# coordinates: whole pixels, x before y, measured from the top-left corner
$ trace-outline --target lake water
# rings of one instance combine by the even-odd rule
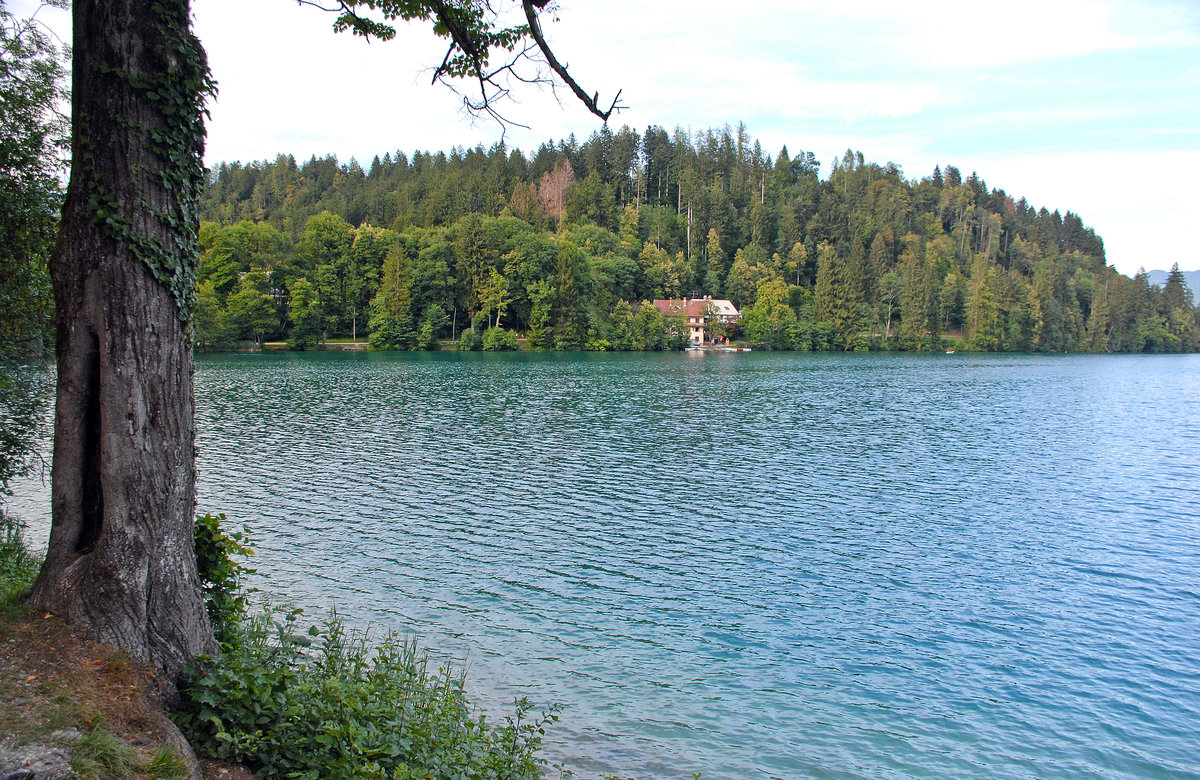
[[[352,623],[414,633],[427,647],[467,665],[470,689],[491,709],[520,696],[566,705],[547,741],[547,757],[588,778],[607,772],[638,778],[951,778],[1200,777],[1200,357],[725,354],[337,354],[201,356],[197,368],[200,507],[249,527],[258,548],[259,586],[321,614],[333,605]]]

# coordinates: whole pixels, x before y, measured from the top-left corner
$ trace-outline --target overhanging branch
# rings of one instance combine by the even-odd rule
[[[594,114],[606,122],[614,111],[618,112],[625,107],[620,104],[621,90],[618,91],[612,103],[606,111],[598,106],[598,92],[589,96],[569,73],[566,67],[558,61],[546,40],[542,32],[535,7],[544,7],[546,3],[535,0],[521,0],[529,26],[530,33],[552,71],[567,85],[581,102]]]
[[[528,24],[506,28],[499,25],[500,7],[509,1],[485,0],[295,0],[299,4],[338,14],[334,27],[335,31],[349,31],[366,39],[391,40],[395,35],[394,20],[434,22],[434,32],[450,41],[442,61],[433,71],[432,82],[440,81],[458,93],[452,82],[459,78],[475,81],[479,91],[478,99],[463,97],[464,106],[473,113],[490,115],[502,124],[516,124],[498,114],[493,104],[511,96],[508,79],[527,84],[544,84],[553,91],[559,78],[593,114],[605,121],[623,108],[620,90],[606,110],[600,106],[598,93],[588,94],[553,53],[538,20],[538,11],[555,7],[554,0],[519,0]],[[533,74],[521,73],[517,66],[523,61],[533,64]],[[491,55],[506,52],[500,65],[489,63]],[[382,19],[371,18],[364,10]],[[541,56],[531,56],[536,50]]]

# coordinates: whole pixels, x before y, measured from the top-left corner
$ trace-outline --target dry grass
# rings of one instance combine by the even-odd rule
[[[153,676],[138,667],[123,653],[101,644],[80,638],[53,616],[16,608],[16,618],[0,626],[0,687],[10,705],[0,717],[0,730],[31,736],[48,729],[84,728],[100,718],[116,733],[144,736],[148,739],[158,736],[155,715],[161,715],[161,706],[157,706]]]
[[[78,635],[57,617],[11,605],[0,612],[0,724],[0,738],[10,737],[21,743],[55,742],[49,735],[71,729],[83,734],[102,728],[136,751],[148,765],[168,744],[171,727],[165,715],[160,687],[153,674],[121,651]],[[248,780],[254,776],[242,767],[202,762],[205,777],[223,780]]]

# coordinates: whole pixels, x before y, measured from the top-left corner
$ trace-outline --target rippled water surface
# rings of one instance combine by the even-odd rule
[[[271,591],[321,612],[333,604],[353,622],[413,632],[439,652],[466,662],[473,692],[498,706],[518,695],[567,705],[549,737],[548,755],[587,778],[611,771],[624,777],[785,778],[1200,777],[1200,357],[1184,357],[751,355],[351,354],[201,356],[197,369],[200,505],[248,525],[260,549],[255,563]]]

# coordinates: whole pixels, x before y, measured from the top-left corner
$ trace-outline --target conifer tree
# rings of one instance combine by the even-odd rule
[[[395,246],[389,252],[383,264],[383,275],[379,289],[371,303],[370,332],[368,343],[372,349],[386,350],[407,349],[412,347],[414,340],[411,305],[411,292],[412,284],[411,261],[406,250],[400,246]]]

